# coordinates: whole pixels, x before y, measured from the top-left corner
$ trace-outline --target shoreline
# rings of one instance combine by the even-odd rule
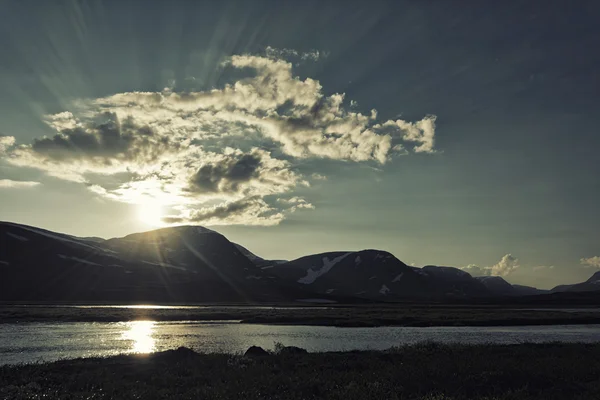
[[[354,307],[348,306],[326,307],[232,306],[208,306],[204,308],[95,308],[78,308],[66,306],[37,305],[28,307],[19,305],[0,305],[0,325],[39,322],[55,323],[66,322],[121,322],[147,320],[160,322],[177,321],[204,322],[217,321],[233,321],[249,324],[345,327],[379,327],[386,326],[409,327],[475,326],[574,325],[600,324],[600,310],[594,308],[587,310],[583,308],[575,309],[567,307],[562,310],[555,307],[547,309],[540,309],[486,307],[418,306],[412,305],[394,306],[368,306]]]
[[[0,367],[0,398],[54,398],[63,393],[70,393],[70,398],[93,398],[97,399],[126,398],[162,399],[173,398],[315,399],[411,399],[434,400],[487,399],[501,400],[544,399],[597,399],[600,392],[600,344],[571,344],[559,343],[503,345],[447,345],[431,343],[422,343],[377,351],[356,351],[323,353],[283,352],[254,356],[198,353],[186,348],[145,355],[124,355],[102,358],[64,360],[51,363],[4,366]]]

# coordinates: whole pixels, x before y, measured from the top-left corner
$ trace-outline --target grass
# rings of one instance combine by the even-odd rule
[[[214,320],[238,320],[247,323],[327,326],[471,326],[498,326],[566,324],[600,324],[600,313],[589,311],[567,312],[552,310],[532,310],[492,306],[463,306],[417,305],[404,304],[391,306],[381,305],[285,308],[271,309],[246,307],[242,308],[216,306],[208,308],[194,309],[90,309],[55,307],[21,307],[8,305],[0,306],[0,323],[43,322],[108,322],[138,320],[172,321],[179,320],[199,321]]]
[[[0,398],[13,399],[172,399],[341,399],[345,400],[384,399],[458,400],[463,399],[513,400],[530,399],[600,399],[600,344],[486,345],[470,346],[426,344],[400,347],[381,352],[364,351],[360,352],[292,354],[276,354],[255,358],[217,354],[199,354],[185,348],[146,356],[120,356],[102,359],[81,359],[44,364],[0,367]]]

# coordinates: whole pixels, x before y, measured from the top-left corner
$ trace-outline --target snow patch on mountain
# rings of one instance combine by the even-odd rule
[[[97,266],[101,266],[101,264],[100,264],[83,259],[76,257],[70,257],[71,259],[80,263],[85,263],[85,264]]]
[[[376,276],[372,276],[368,279],[371,280],[375,279],[378,277]]]
[[[103,265],[93,262],[83,259],[76,257],[69,256],[62,254],[57,254],[58,257],[64,259],[76,261],[76,262],[91,265],[97,266],[101,266]]]
[[[307,271],[307,275],[299,279],[297,282],[303,284],[310,284],[314,283],[316,279],[330,271],[333,266],[352,253],[350,252],[342,255],[338,257],[336,257],[331,260],[327,257],[323,257],[322,262],[323,260],[323,265],[320,269],[313,270],[313,266]]]
[[[392,282],[397,282],[401,280],[404,274],[404,272],[402,272],[393,279]]]
[[[355,259],[355,264],[358,265],[363,261],[361,259],[360,256],[357,256]]]
[[[7,235],[11,237],[20,241],[25,242],[29,241],[29,239],[24,237],[10,232],[6,232]]]
[[[183,267],[177,266],[170,264],[161,262],[159,263],[152,262],[146,261],[142,261],[143,263],[151,265],[158,266],[166,268],[172,268],[180,270],[186,271],[187,269]]]
[[[390,292],[390,290],[385,284],[383,285],[382,285],[379,291],[380,294],[385,295]]]
[[[0,260],[0,264],[3,265],[8,265],[6,266],[10,265],[8,261],[6,261]]]

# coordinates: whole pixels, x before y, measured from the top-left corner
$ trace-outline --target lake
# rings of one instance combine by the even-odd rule
[[[132,322],[111,322],[33,323],[0,324],[0,365],[10,364],[53,361],[66,358],[105,356],[136,353],[147,353],[185,346],[200,352],[219,352],[235,354],[242,352],[252,345],[257,345],[267,349],[273,349],[276,342],[305,348],[310,351],[340,351],[374,349],[381,350],[394,346],[425,341],[472,344],[484,343],[511,344],[527,342],[538,343],[552,341],[575,342],[600,342],[600,325],[534,326],[502,327],[404,327],[350,328],[243,324],[233,321],[193,322],[171,322],[137,321]]]

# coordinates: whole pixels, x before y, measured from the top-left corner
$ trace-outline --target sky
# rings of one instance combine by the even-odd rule
[[[600,179],[599,133],[600,117],[600,3],[594,1],[510,2],[408,1],[249,2],[177,1],[8,1],[0,3],[0,219],[81,236],[114,237],[170,225],[191,224],[208,226],[265,258],[290,259],[313,253],[374,248],[390,251],[406,264],[456,266],[477,275],[499,275],[511,282],[544,288],[583,281],[600,268]]]

